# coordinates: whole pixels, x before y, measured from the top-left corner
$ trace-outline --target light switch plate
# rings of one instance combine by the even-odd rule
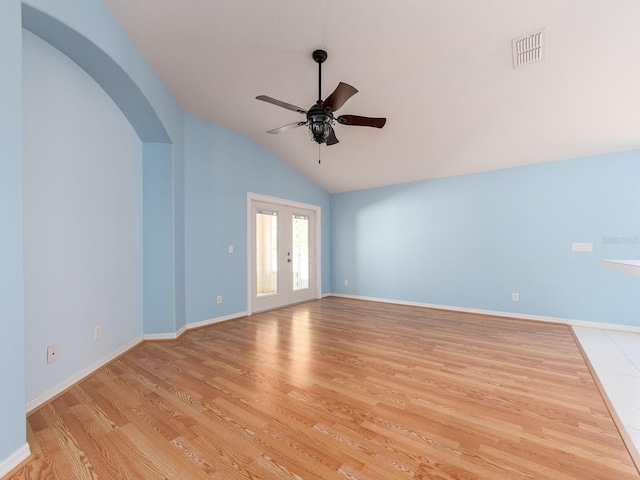
[[[593,252],[593,243],[573,243],[572,246],[572,251],[575,252]]]

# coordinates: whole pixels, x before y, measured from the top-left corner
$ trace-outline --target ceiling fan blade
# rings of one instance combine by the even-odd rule
[[[307,124],[306,123],[305,121],[299,121],[301,122],[296,122],[289,124],[283,126],[272,130],[267,131],[266,133],[273,134],[277,134],[284,131],[299,127]]]
[[[323,103],[323,107],[329,107],[333,113],[334,112],[337,111],[350,97],[359,91],[347,83],[340,82],[336,89],[334,91]]]
[[[328,146],[333,145],[339,143],[339,141],[336,136],[335,133],[334,129],[331,127],[330,128],[330,133],[326,141],[326,145]]]
[[[300,107],[272,98],[265,95],[261,95],[256,97],[256,99],[282,107],[299,113],[306,114],[307,111]]]
[[[375,118],[352,115],[340,115],[336,120],[341,124],[355,126],[366,126],[378,128],[382,128],[386,122],[386,118]]]

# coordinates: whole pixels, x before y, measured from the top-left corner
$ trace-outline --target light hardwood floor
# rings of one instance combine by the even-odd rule
[[[202,479],[340,478],[357,479],[581,479],[623,480],[640,478],[569,329],[564,326],[488,317],[330,297],[272,312],[263,313],[188,332],[176,341],[144,343],[28,416],[28,438],[34,456],[10,477],[15,479],[136,478]]]

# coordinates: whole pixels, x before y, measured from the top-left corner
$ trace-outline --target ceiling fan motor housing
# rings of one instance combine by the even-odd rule
[[[322,108],[322,103],[318,102],[307,111],[307,118],[309,126],[310,137],[316,142],[320,144],[325,143],[331,132],[331,126],[333,122],[333,116],[329,108]]]

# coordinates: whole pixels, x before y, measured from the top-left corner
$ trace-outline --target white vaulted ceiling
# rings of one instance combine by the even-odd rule
[[[106,5],[186,112],[242,133],[332,193],[555,160],[640,147],[640,0],[319,0],[314,2],[297,0],[103,0]],[[318,166],[318,148],[303,127],[270,136],[265,131],[305,118],[301,115],[254,99],[260,93],[307,109],[317,100],[318,72],[311,55],[318,47],[329,52],[323,67],[323,99],[343,80],[360,90],[337,113],[388,117],[384,129],[335,125],[340,144],[321,147],[322,164]],[[545,59],[514,70],[510,41],[545,27],[546,31]]]

